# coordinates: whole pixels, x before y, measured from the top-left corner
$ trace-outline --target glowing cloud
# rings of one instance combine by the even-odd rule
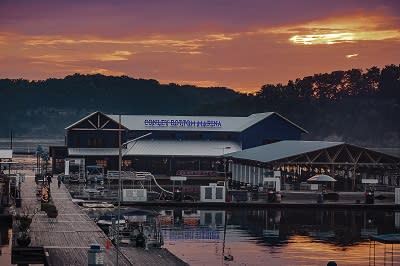
[[[98,56],[97,55],[95,59],[97,59],[101,61],[121,61],[128,60],[128,56],[132,55],[132,53],[128,51],[115,51],[115,52],[111,54],[107,54]]]
[[[89,72],[91,74],[96,74],[109,75],[118,76],[125,75],[125,73],[123,72],[117,71],[113,71],[108,69],[100,68],[96,68],[98,69],[94,69],[90,71],[86,71],[84,72]]]
[[[359,56],[358,55],[358,53],[354,53],[356,54],[352,54],[346,55],[346,58],[350,59],[351,58]]]
[[[324,34],[304,35],[296,35],[290,38],[290,41],[297,44],[311,45],[312,44],[333,44],[343,42],[352,42],[355,38],[353,33],[332,33],[328,34]]]
[[[292,43],[304,45],[325,44],[334,44],[361,41],[379,41],[391,39],[400,40],[400,32],[399,28],[393,25],[398,25],[399,19],[391,17],[387,17],[375,15],[354,15],[350,16],[336,17],[318,21],[314,21],[298,25],[293,25],[289,27],[282,27],[273,29],[274,33],[296,34],[289,39]]]

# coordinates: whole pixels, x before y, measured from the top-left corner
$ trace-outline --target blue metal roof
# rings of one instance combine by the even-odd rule
[[[232,153],[227,154],[224,156],[240,159],[255,161],[266,163],[275,161],[281,159],[298,155],[319,150],[336,146],[344,144],[344,142],[337,142],[315,141],[306,141],[288,140],[277,142],[274,143],[256,147]]]

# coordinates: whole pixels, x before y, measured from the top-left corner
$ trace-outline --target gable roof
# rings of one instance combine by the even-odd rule
[[[186,131],[209,131],[232,132],[240,132],[273,115],[275,115],[289,123],[303,132],[308,133],[307,131],[279,114],[274,112],[267,112],[263,113],[258,113],[250,115],[246,117],[209,116],[172,116],[150,115],[122,115],[121,122],[124,126],[131,130],[163,130]],[[214,121],[221,124],[216,127],[212,126],[208,127],[184,126],[165,126],[171,121],[182,121],[201,122]],[[144,121],[166,121],[163,126],[146,126]],[[114,120],[118,120],[118,115],[107,115]]]
[[[116,119],[114,119],[99,111],[96,111],[86,116],[74,123],[66,127],[65,130],[70,129],[78,125],[86,120],[87,120],[92,117],[96,115],[101,115],[107,117],[111,120],[117,124],[119,124],[119,119],[117,114]],[[121,127],[125,129],[126,129],[123,125],[123,123],[121,123]]]

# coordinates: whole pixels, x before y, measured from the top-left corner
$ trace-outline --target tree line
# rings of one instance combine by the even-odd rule
[[[61,79],[52,78],[45,80],[30,81],[23,79],[0,79],[0,95],[2,99],[0,118],[2,122],[0,136],[7,137],[11,129],[18,136],[43,137],[63,137],[65,127],[91,112],[99,110],[111,114],[205,115],[245,116],[258,112],[278,112],[309,131],[304,137],[305,139],[342,141],[367,146],[400,146],[400,123],[398,122],[400,113],[400,65],[389,65],[382,68],[372,67],[365,70],[359,69],[321,73],[289,81],[285,84],[265,84],[255,93],[240,93],[224,87],[203,88],[191,85],[161,84],[155,80],[137,79],[125,76],[116,77],[97,74],[93,75],[74,74]]]

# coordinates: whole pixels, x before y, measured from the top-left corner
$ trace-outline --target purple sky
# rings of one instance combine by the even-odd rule
[[[361,1],[357,0],[335,1],[286,1],[219,0],[141,1],[111,1],[99,0],[59,1],[1,0],[0,8],[0,78],[15,78],[42,79],[50,77],[62,77],[76,72],[85,73],[102,73],[108,75],[125,75],[143,78],[153,78],[163,82],[188,83],[207,86],[226,86],[236,90],[257,91],[263,84],[282,82],[311,74],[342,69],[380,67],[389,64],[398,64],[400,57],[399,47],[400,35],[400,4],[396,1]]]

